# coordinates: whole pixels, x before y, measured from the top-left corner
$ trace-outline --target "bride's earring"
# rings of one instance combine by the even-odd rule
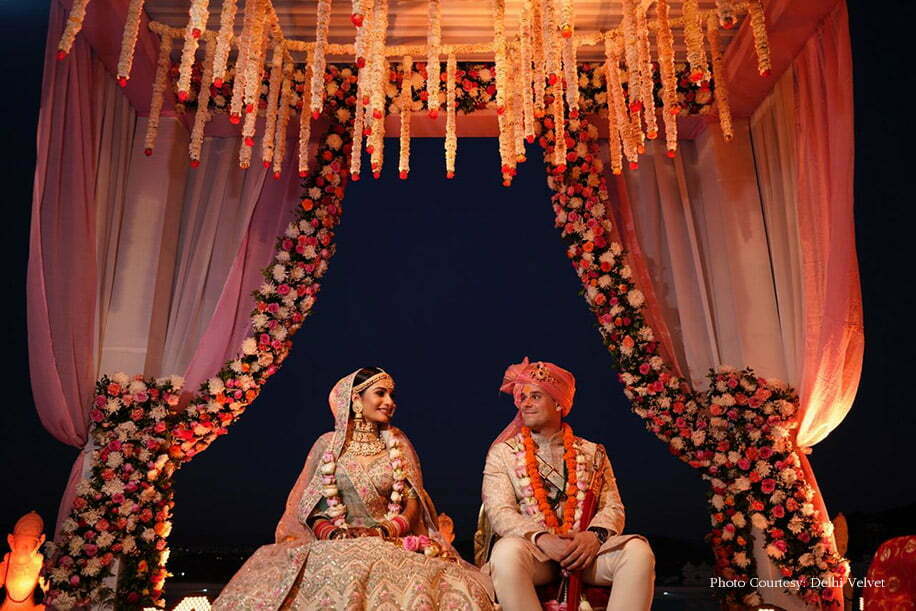
[[[556,403],[555,406],[555,411],[559,411],[558,412],[562,410],[562,406],[558,403]]]
[[[358,400],[353,403],[354,418],[358,419],[362,419],[363,406],[360,400]]]

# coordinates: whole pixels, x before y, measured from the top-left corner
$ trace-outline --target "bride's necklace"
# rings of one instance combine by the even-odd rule
[[[362,418],[353,419],[353,424],[352,434],[344,453],[360,456],[373,456],[386,449],[386,443],[380,438],[378,426],[374,423]]]

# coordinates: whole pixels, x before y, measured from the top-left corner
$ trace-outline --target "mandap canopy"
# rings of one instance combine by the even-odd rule
[[[495,0],[487,9],[437,0],[389,9],[387,0],[353,0],[352,5],[265,0],[52,0],[39,127],[28,281],[30,364],[37,409],[44,425],[57,439],[82,449],[62,498],[51,571],[51,599],[60,609],[101,601],[112,587],[121,605],[161,605],[173,495],[172,475],[235,422],[281,365],[316,299],[330,260],[348,181],[383,170],[383,136],[400,136],[399,174],[409,177],[411,137],[444,136],[444,173],[454,178],[459,135],[492,136],[500,148],[502,181],[507,185],[534,142],[544,153],[557,226],[634,411],[674,457],[691,464],[710,485],[708,499],[717,574],[725,578],[786,577],[799,587],[733,590],[731,602],[766,602],[790,608],[837,606],[842,597],[829,578],[845,576],[849,564],[837,554],[831,524],[806,455],[842,421],[853,401],[862,363],[862,318],[852,216],[853,151],[851,65],[846,9],[843,0],[647,1]]]

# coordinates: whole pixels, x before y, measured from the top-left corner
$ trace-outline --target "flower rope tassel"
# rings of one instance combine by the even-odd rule
[[[402,67],[402,79],[400,95],[398,104],[400,113],[400,138],[399,161],[399,179],[407,179],[410,168],[409,160],[410,152],[410,134],[412,95],[412,88],[413,58],[408,55],[403,58]]]
[[[163,34],[161,38],[156,71],[145,137],[145,145],[144,152],[147,157],[152,155],[158,130],[163,102],[163,98],[167,85],[167,78],[170,65],[170,55],[172,44],[172,37],[168,34]]]

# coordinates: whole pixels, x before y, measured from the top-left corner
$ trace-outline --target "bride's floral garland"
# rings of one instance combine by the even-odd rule
[[[642,313],[645,297],[636,285],[622,245],[614,240],[606,206],[608,197],[603,164],[599,156],[596,127],[584,119],[569,119],[566,133],[568,154],[565,172],[552,164],[552,130],[544,130],[539,140],[544,148],[556,224],[568,246],[567,253],[583,285],[585,299],[596,317],[603,340],[613,358],[628,399],[649,430],[668,445],[670,453],[701,471],[712,488],[709,500],[713,528],[710,537],[716,556],[716,572],[725,578],[749,580],[755,573],[751,527],[762,530],[766,552],[787,582],[798,581],[798,593],[806,602],[832,608],[842,603],[834,599],[834,589],[817,585],[843,579],[849,572],[848,562],[836,553],[832,539],[832,523],[812,505],[814,491],[804,478],[792,431],[799,401],[795,391],[778,381],[759,378],[753,371],[724,368],[709,373],[710,388],[702,395],[673,373],[659,354],[659,346]],[[727,592],[732,602],[759,604],[761,596],[751,587]]]
[[[576,447],[576,439],[570,426],[564,423],[562,432],[564,447],[564,460],[567,475],[565,504],[562,525],[549,502],[542,478],[539,472],[536,455],[536,446],[529,428],[523,426],[518,436],[519,450],[515,451],[516,463],[516,476],[524,495],[520,504],[526,513],[538,520],[552,533],[561,534],[581,530],[586,477],[585,470],[586,458]]]
[[[335,528],[348,528],[346,520],[347,508],[340,496],[336,476],[337,463],[333,452],[327,451],[322,454],[319,468],[322,479],[322,485],[321,492],[329,507],[328,513]],[[387,451],[393,475],[393,483],[387,508],[386,519],[391,520],[401,515],[403,507],[403,493],[405,489],[406,475],[404,471],[403,454],[400,448],[400,443],[396,436],[390,435],[387,439]]]

